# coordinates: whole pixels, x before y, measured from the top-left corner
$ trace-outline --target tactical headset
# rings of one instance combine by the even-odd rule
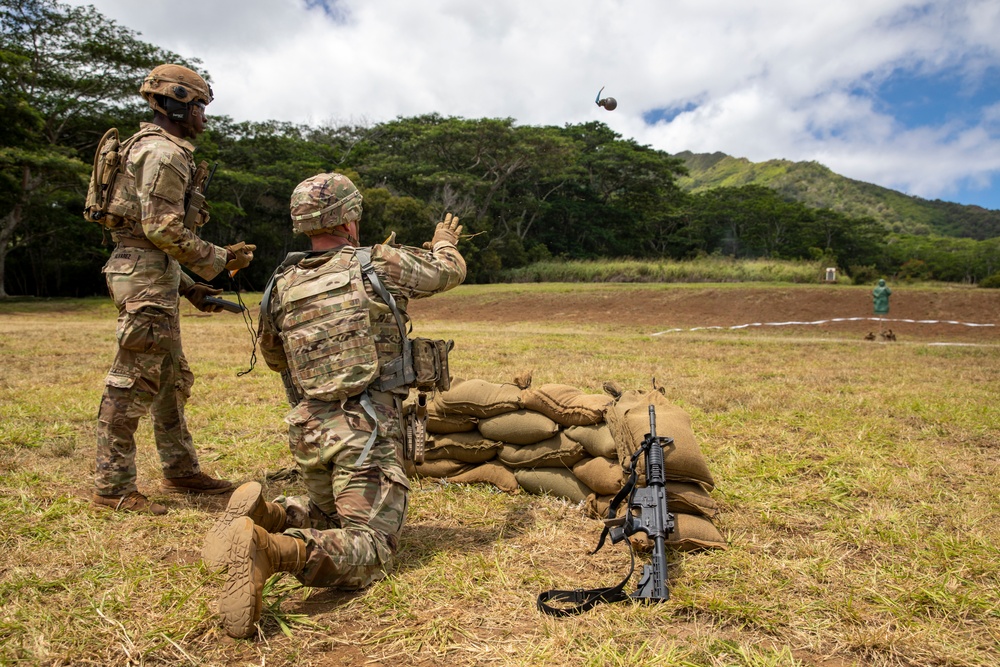
[[[189,119],[190,110],[192,105],[198,105],[204,110],[204,103],[194,102],[182,102],[176,99],[162,95],[156,95],[157,101],[166,112],[167,117],[174,121],[183,123]],[[175,86],[172,92],[179,98],[186,98],[189,92],[182,86]]]

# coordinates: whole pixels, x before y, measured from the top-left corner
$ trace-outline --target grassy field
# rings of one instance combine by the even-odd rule
[[[108,299],[0,303],[0,665],[452,665],[917,666],[1000,665],[1000,333],[991,345],[937,346],[918,339],[892,344],[830,339],[822,330],[690,332],[661,336],[621,323],[430,321],[417,322],[416,334],[454,338],[453,374],[500,382],[531,369],[536,382],[561,382],[597,392],[605,379],[627,388],[649,388],[653,377],[689,413],[718,486],[713,495],[724,508],[716,523],[730,541],[728,550],[670,555],[671,601],[658,606],[606,605],[578,617],[554,620],[535,611],[535,596],[544,589],[613,585],[628,568],[628,552],[616,546],[589,557],[601,526],[558,498],[496,493],[487,488],[416,482],[397,567],[388,578],[359,594],[303,589],[289,576],[274,582],[259,641],[229,640],[220,629],[214,605],[223,579],[200,564],[201,539],[226,500],[164,496],[148,421],[139,429],[139,486],[172,511],[158,518],[104,512],[90,503],[96,413],[104,376],[113,354],[114,310]],[[182,322],[186,351],[197,378],[187,415],[206,470],[244,482],[291,465],[284,438],[284,400],[278,379],[262,365],[244,377],[251,340],[238,315],[202,316],[186,305]],[[294,482],[266,482],[269,495],[297,491]]]

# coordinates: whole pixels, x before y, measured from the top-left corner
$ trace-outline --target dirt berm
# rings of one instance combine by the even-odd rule
[[[498,323],[530,322],[619,325],[656,332],[675,328],[686,329],[711,326],[730,327],[749,323],[808,322],[838,318],[874,318],[871,287],[823,286],[723,286],[590,284],[547,286],[468,285],[430,299],[412,301],[408,309],[415,319]],[[901,338],[1000,343],[1000,290],[959,287],[928,288],[890,285],[893,291],[890,301],[890,312],[882,326],[891,329]],[[852,337],[879,332],[879,322],[865,320],[785,327],[754,327],[755,331],[822,331]],[[939,323],[910,323],[897,320],[933,320]],[[948,321],[994,326],[969,326]]]

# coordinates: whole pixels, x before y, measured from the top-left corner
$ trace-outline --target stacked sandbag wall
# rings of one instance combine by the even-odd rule
[[[676,529],[669,539],[671,545],[684,550],[725,547],[725,541],[711,521],[719,509],[710,495],[715,483],[695,439],[687,413],[667,401],[661,392],[620,391],[609,384],[606,394],[590,394],[569,385],[546,383],[533,388],[523,377],[518,383],[498,384],[476,379],[453,381],[449,391],[435,393],[428,402],[428,438],[424,461],[413,466],[412,474],[459,483],[489,483],[506,492],[545,493],[582,504],[593,518],[606,518],[611,499],[622,488],[631,469],[632,456],[649,432],[648,405],[655,406],[658,435],[672,437],[675,444],[664,451],[669,509],[676,517]],[[638,457],[639,485],[644,484],[644,460]]]

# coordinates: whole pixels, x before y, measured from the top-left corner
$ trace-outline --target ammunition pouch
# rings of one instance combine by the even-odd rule
[[[414,385],[418,390],[429,391],[433,390],[446,391],[450,388],[450,376],[448,362],[448,354],[454,346],[454,340],[435,340],[424,338],[415,338],[411,340],[413,364],[415,378]]]
[[[185,216],[183,222],[184,226],[190,230],[195,230],[208,222],[209,218],[208,208],[204,193],[209,175],[207,162],[203,161],[197,166],[187,198]]]
[[[450,387],[450,376],[448,362],[448,354],[454,346],[454,341],[436,340],[424,338],[403,339],[404,350],[401,355],[384,364],[377,379],[371,385],[375,391],[391,391],[400,387],[412,387],[422,391],[447,391]]]
[[[208,206],[205,201],[205,197],[199,190],[193,190],[190,195],[183,222],[184,226],[190,230],[194,230],[202,226],[207,223],[209,219]]]
[[[371,384],[373,390],[388,392],[401,388],[408,388],[414,384],[414,370],[412,360],[412,340],[403,336],[403,349],[402,354],[381,365],[378,377]],[[395,311],[395,303],[391,306]]]
[[[427,418],[427,395],[422,390],[418,395],[416,401],[404,416],[404,459],[417,463],[423,463],[427,436],[426,426]]]

